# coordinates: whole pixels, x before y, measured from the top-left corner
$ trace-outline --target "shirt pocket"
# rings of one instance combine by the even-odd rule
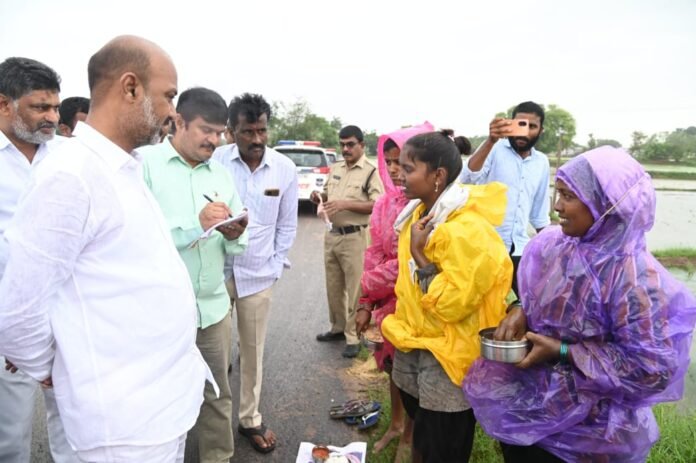
[[[363,188],[364,184],[351,182],[350,184],[346,185],[345,192],[345,198],[341,199],[362,200],[366,200],[366,196],[364,193]]]
[[[331,175],[326,185],[326,191],[329,199],[335,199],[336,194],[337,196],[338,190],[339,180],[336,179],[332,176]]]
[[[261,225],[270,225],[276,222],[278,214],[280,202],[280,196],[268,196],[260,194],[255,199],[255,206],[251,220]]]

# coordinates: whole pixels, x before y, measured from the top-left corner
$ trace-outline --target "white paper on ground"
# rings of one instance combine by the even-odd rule
[[[353,442],[343,447],[338,447],[329,445],[327,446],[331,452],[346,456],[360,463],[366,463],[366,452],[367,446],[366,442]],[[308,442],[301,442],[298,452],[296,463],[313,463],[313,461],[311,453],[316,444]]]

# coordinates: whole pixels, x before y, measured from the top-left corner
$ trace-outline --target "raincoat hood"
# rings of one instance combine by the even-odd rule
[[[389,175],[384,156],[384,144],[388,139],[392,139],[397,145],[401,149],[410,138],[416,135],[434,131],[434,126],[427,121],[421,124],[397,130],[388,134],[384,134],[379,137],[377,146],[378,166],[379,172],[386,194],[393,195],[401,193],[401,190],[394,185]]]
[[[595,222],[585,236],[575,239],[583,243],[592,243],[609,251],[630,253],[634,250],[645,247],[644,234],[652,228],[654,222],[656,205],[655,193],[650,177],[636,160],[622,149],[605,146],[587,152],[566,163],[558,170],[557,177],[565,183],[590,210]]]

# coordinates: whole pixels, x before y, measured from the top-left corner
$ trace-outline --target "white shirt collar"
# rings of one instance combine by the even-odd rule
[[[0,131],[0,150],[4,150],[6,148],[10,145],[14,146],[7,136],[3,133],[5,132]]]
[[[117,171],[127,166],[135,168],[140,164],[141,156],[135,151],[131,154],[126,152],[91,126],[83,122],[78,122],[73,133],[76,138],[83,144],[93,151],[97,155],[105,161],[108,166]]]
[[[267,146],[265,148],[264,154],[258,168],[261,168],[265,166],[272,167],[273,163],[272,154],[273,150]],[[231,160],[239,159],[239,162],[244,162],[242,158],[241,159],[241,154],[239,150],[238,145],[234,144],[231,148],[231,152],[230,157]]]

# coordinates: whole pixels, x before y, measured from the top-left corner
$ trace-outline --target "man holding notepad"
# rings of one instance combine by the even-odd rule
[[[219,93],[203,88],[191,88],[179,96],[175,121],[177,131],[171,140],[166,139],[161,144],[141,149],[145,181],[157,200],[167,221],[176,247],[189,272],[196,298],[198,313],[198,328],[196,343],[209,366],[220,389],[219,398],[210,385],[206,385],[203,402],[197,422],[199,445],[199,458],[201,462],[227,462],[234,453],[232,429],[232,398],[227,374],[232,343],[230,304],[225,285],[223,269],[226,256],[241,254],[247,248],[246,218],[221,225],[217,224],[242,213],[243,206],[230,175],[221,165],[210,160],[224,130],[226,118],[226,105]]]

